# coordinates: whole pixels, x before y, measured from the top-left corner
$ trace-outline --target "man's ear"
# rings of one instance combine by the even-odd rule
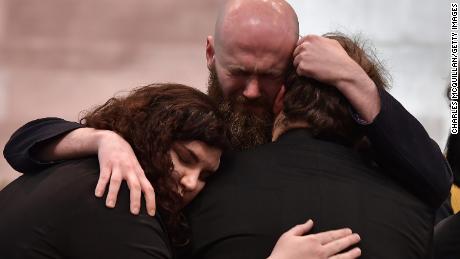
[[[207,37],[206,52],[206,56],[208,70],[209,68],[210,70],[213,65],[215,60],[215,55],[214,40],[213,36],[209,36]]]
[[[284,107],[284,102],[285,92],[286,90],[284,84],[280,89],[275,99],[273,106],[273,112],[276,117],[283,109]]]

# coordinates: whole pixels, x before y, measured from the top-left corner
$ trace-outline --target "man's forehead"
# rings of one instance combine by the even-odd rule
[[[285,71],[285,67],[280,64],[276,64],[278,65],[276,66],[263,67],[255,65],[251,66],[247,66],[240,64],[234,63],[236,64],[224,64],[225,68],[231,71],[237,71],[255,73],[273,74],[278,75],[276,74],[281,74]]]

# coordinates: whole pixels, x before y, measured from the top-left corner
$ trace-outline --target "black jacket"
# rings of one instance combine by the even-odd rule
[[[167,233],[161,220],[158,216],[154,217],[148,216],[144,207],[139,215],[135,216],[130,213],[129,206],[129,190],[126,184],[122,184],[117,201],[117,208],[111,209],[104,206],[105,198],[98,198],[94,197],[94,191],[99,175],[99,165],[96,157],[84,159],[67,161],[50,167],[36,174],[23,175],[11,183],[0,192],[0,258],[85,258],[89,259],[108,258],[122,258],[145,259],[149,258],[166,259],[172,258],[172,254]]]
[[[276,150],[285,137],[289,139],[289,133],[279,141],[241,154],[229,155],[223,162],[215,179],[229,179],[229,183],[219,184],[219,180],[212,180],[204,192],[190,207],[190,213],[193,232],[192,254],[202,256],[207,252],[219,251],[222,257],[234,251],[243,250],[249,253],[265,254],[270,250],[277,235],[291,226],[305,221],[309,217],[316,217],[317,224],[315,231],[346,226],[354,226],[356,231],[365,233],[368,222],[380,223],[374,225],[374,231],[382,229],[381,233],[392,232],[380,237],[390,241],[392,237],[409,244],[408,253],[422,254],[426,248],[422,248],[426,241],[427,223],[430,219],[432,228],[432,214],[447,197],[452,180],[452,174],[438,146],[428,135],[420,123],[401,106],[391,95],[382,90],[381,95],[382,110],[372,124],[363,127],[372,143],[380,168],[372,168],[353,158],[356,154],[336,144],[316,141],[303,135],[294,141],[290,147]],[[33,173],[38,168],[43,168],[53,164],[34,160],[32,155],[34,147],[64,133],[81,126],[73,123],[57,119],[43,119],[27,124],[16,132],[5,147],[4,156],[16,170],[26,173]],[[369,218],[368,208],[374,209],[381,217],[390,216],[390,222],[397,224],[402,213],[409,213],[415,231],[422,231],[420,237],[414,236],[412,232],[407,237],[397,236],[399,229],[384,223],[382,218]],[[325,175],[342,179],[330,182],[336,184],[336,188],[317,189],[321,194],[314,193],[311,188],[322,185],[310,186],[309,181],[313,182],[317,181],[327,185],[328,181]],[[248,244],[262,244],[251,246],[254,251],[236,245],[242,242],[225,242],[241,236],[247,237]],[[286,197],[280,197],[276,191],[262,191],[279,188],[279,183],[284,182],[284,188],[291,190],[285,193]],[[285,171],[288,178],[293,168],[299,168],[298,177],[290,180],[282,179]],[[229,193],[225,186],[231,183],[231,179],[240,179],[238,185]],[[218,199],[230,199],[237,196],[240,202],[234,204],[217,202]],[[353,160],[339,158],[328,161],[331,151]],[[251,178],[246,172],[252,168],[259,168]],[[365,245],[367,241],[363,240],[364,247],[380,246],[387,247],[381,243]],[[226,232],[229,226],[240,231],[239,234]],[[375,190],[387,191],[385,197],[379,197]],[[367,248],[363,252],[366,257],[375,253]],[[267,185],[259,186],[255,189],[250,187],[257,184],[257,180]],[[358,204],[355,200],[362,196],[370,196],[367,201],[362,198]],[[323,167],[329,174],[322,174],[322,171],[312,171]],[[266,240],[260,237],[259,232],[268,233]],[[307,148],[302,141],[316,144]],[[362,188],[367,180],[372,188]],[[280,220],[286,214],[292,215],[290,219]],[[364,238],[371,240],[379,240],[365,234]],[[290,163],[272,164],[286,159]],[[267,150],[272,150],[273,156],[266,156]],[[407,210],[400,211],[402,204],[407,205]],[[316,197],[331,199],[326,203]],[[239,220],[222,220],[232,216]],[[316,166],[312,168],[308,161],[314,161]],[[398,244],[394,243],[396,252],[400,251]],[[325,154],[317,154],[316,150],[323,150]],[[252,231],[251,226],[259,226],[256,231]],[[285,209],[280,205],[286,205],[291,211]],[[320,208],[316,212],[308,208]],[[260,167],[265,163],[271,167]],[[327,212],[326,208],[331,208],[331,213]],[[311,180],[312,175],[319,179]],[[353,176],[360,180],[352,181]],[[323,144],[332,148],[323,148]],[[321,160],[317,156],[328,158]],[[410,231],[409,225],[404,231]],[[368,173],[371,178],[364,178]],[[341,212],[340,216],[336,215],[330,215]],[[416,211],[421,214],[415,217]],[[261,217],[268,218],[265,222]],[[224,248],[220,243],[227,244]],[[214,245],[219,248],[213,250]],[[293,154],[285,157],[284,154]],[[344,178],[345,173],[350,175]]]

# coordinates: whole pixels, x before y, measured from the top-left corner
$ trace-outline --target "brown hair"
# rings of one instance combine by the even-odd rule
[[[292,70],[287,78],[283,112],[286,118],[283,123],[300,121],[307,122],[312,133],[315,136],[333,140],[349,146],[361,147],[366,141],[358,125],[353,118],[351,112],[352,108],[346,98],[335,87],[320,82],[313,79],[299,76]],[[379,61],[372,52],[366,53],[364,50],[364,44],[357,40],[353,40],[339,33],[329,33],[322,36],[332,39],[337,40],[352,59],[359,64],[376,85],[380,89],[387,88],[387,83],[386,72]]]
[[[171,173],[173,166],[168,152],[175,141],[199,140],[211,146],[223,149],[227,147],[227,135],[223,120],[219,114],[216,106],[210,98],[200,91],[184,85],[169,84],[153,84],[133,90],[125,97],[116,97],[112,98],[102,105],[87,113],[80,121],[89,127],[100,129],[112,130],[122,136],[126,141],[130,143],[147,177],[155,189],[159,211],[166,220],[166,225],[174,243],[186,241],[183,227],[185,223],[180,212],[182,198],[178,192],[177,183],[172,177]]]

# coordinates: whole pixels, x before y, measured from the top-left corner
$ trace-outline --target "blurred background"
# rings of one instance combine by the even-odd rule
[[[205,90],[208,72],[205,61],[205,50],[206,36],[212,33],[219,0],[132,0],[128,1],[104,0],[0,0],[0,145],[2,149],[15,129],[33,119],[50,116],[61,117],[70,120],[78,120],[79,112],[101,103],[117,93],[154,82],[179,82]],[[449,79],[450,59],[450,2],[425,0],[289,0],[299,15],[301,34],[322,34],[326,32],[339,30],[347,34],[360,34],[374,46],[392,76],[392,88],[390,92],[421,122],[443,150],[449,129],[449,108],[444,94]],[[2,156],[0,160],[0,189],[21,174],[11,169]]]

